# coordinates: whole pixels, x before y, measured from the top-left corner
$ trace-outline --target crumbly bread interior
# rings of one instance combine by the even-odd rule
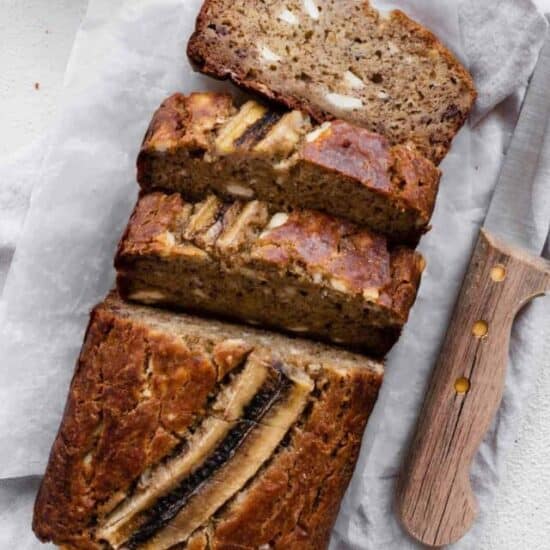
[[[310,342],[130,304],[112,294],[94,311],[71,387],[65,415],[51,454],[49,465],[36,502],[33,528],[39,537],[68,549],[148,549],[232,547],[325,549],[341,498],[352,473],[363,431],[381,383],[382,365],[363,357]],[[292,502],[296,514],[279,513]]]
[[[452,139],[467,117],[476,95],[471,77],[454,56],[427,30],[397,10],[384,17],[367,2],[352,0],[290,0],[285,2],[256,0],[206,0],[198,19],[196,30],[188,45],[188,56],[202,72],[221,78],[230,78],[242,86],[290,106],[306,110],[319,120],[335,117],[353,122],[388,137],[393,144],[412,141],[426,157],[439,162],[448,151]]]
[[[414,301],[422,267],[422,258],[409,248],[388,249],[385,238],[315,211],[298,211],[270,216],[264,203],[257,201],[224,203],[212,195],[200,203],[185,203],[179,194],[168,195],[158,192],[141,197],[120,245],[116,261],[118,287],[122,296],[135,301],[201,311],[302,334],[380,354],[386,353],[398,336]]]
[[[372,324],[368,310],[364,311],[358,301],[342,301],[335,291],[323,293],[320,288],[312,285],[289,285],[287,281],[274,277],[258,283],[257,279],[234,272],[228,272],[219,266],[196,265],[192,260],[175,262],[138,259],[126,270],[120,271],[117,277],[117,284],[122,296],[132,301],[195,312],[206,313],[230,320],[240,320],[253,325],[261,325],[289,333],[311,337],[357,350],[367,351],[377,356],[384,355],[396,341],[401,331],[401,325],[377,326]]]
[[[435,166],[406,146],[391,146],[384,137],[342,121],[312,125],[308,116],[298,111],[286,112],[272,110],[254,101],[249,101],[236,110],[230,96],[223,94],[195,93],[188,96],[175,94],[166,100],[156,112],[146,135],[138,160],[138,181],[144,190],[161,189],[180,192],[189,200],[200,200],[212,192],[225,199],[259,199],[266,202],[272,212],[287,211],[294,207],[319,210],[371,228],[386,235],[396,242],[416,243],[427,227],[435,202],[440,174]]]

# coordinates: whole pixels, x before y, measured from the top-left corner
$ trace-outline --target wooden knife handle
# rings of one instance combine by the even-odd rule
[[[470,529],[477,512],[477,504],[471,488],[469,473],[471,463],[501,401],[507,365],[510,333],[514,317],[520,308],[534,297],[550,290],[550,263],[541,258],[507,246],[482,230],[475,248],[430,384],[409,453],[398,481],[397,498],[397,512],[405,528],[413,537],[430,546],[440,546],[456,542]]]

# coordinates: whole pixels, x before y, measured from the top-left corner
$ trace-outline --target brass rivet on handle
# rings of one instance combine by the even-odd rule
[[[506,270],[504,266],[500,264],[498,264],[491,268],[490,275],[491,279],[495,282],[503,282],[506,277]]]
[[[488,324],[486,321],[482,320],[478,320],[478,321],[474,323],[472,330],[472,334],[477,338],[481,339],[486,337],[488,333]]]
[[[454,386],[455,390],[457,394],[464,394],[468,392],[470,388],[470,381],[468,378],[464,377],[460,377],[455,381]]]

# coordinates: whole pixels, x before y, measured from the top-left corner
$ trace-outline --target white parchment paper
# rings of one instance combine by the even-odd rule
[[[62,412],[69,383],[91,307],[102,298],[113,283],[112,256],[136,196],[135,156],[153,110],[172,91],[232,88],[191,72],[184,49],[201,1],[195,0],[127,0],[114,3],[109,0],[91,0],[86,17],[78,34],[67,72],[63,114],[48,140],[43,164],[35,167],[38,177],[26,220],[0,302],[0,367],[4,384],[0,385],[0,477],[11,478],[41,474]],[[388,358],[386,377],[377,407],[369,423],[359,463],[335,529],[333,548],[366,550],[416,548],[415,544],[404,535],[392,513],[393,485],[458,288],[496,179],[509,135],[518,112],[520,94],[515,94],[485,117],[477,127],[465,126],[442,166],[444,173],[432,230],[420,244],[428,263],[419,296],[403,336]],[[498,94],[483,93],[479,118],[526,80],[541,42],[541,22],[528,0],[491,0],[481,3],[469,0],[461,6],[459,1],[409,0],[379,1],[374,4],[383,8],[400,7],[432,29],[467,63],[473,60],[491,75],[480,44],[483,32],[467,25],[480,10],[499,7],[492,19],[492,35],[516,62],[514,79],[501,74]],[[511,354],[511,368],[503,406],[474,466],[473,479],[482,510],[477,527],[456,548],[473,548],[501,471],[502,454],[511,440],[522,403],[536,370],[549,354],[543,328],[550,326],[547,303],[541,302],[528,310],[515,328]],[[30,507],[38,477],[3,482],[0,486],[0,511],[2,548],[35,548],[29,529]],[[501,9],[508,16],[502,20],[497,16]],[[505,11],[508,3],[517,11]],[[510,30],[514,21],[522,23]]]

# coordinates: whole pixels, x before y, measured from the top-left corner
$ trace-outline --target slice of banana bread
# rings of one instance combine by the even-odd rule
[[[269,214],[265,203],[254,201],[224,203],[213,195],[198,203],[187,202],[178,194],[156,192],[140,197],[121,242],[115,262],[118,288],[123,298],[150,304],[160,304],[214,314],[315,337],[377,354],[385,354],[398,338],[415,298],[423,263],[421,256],[406,247],[389,249],[383,237],[333,217],[314,211]]]
[[[453,138],[464,122],[475,100],[476,92],[470,75],[448,49],[443,46],[433,34],[400,11],[383,16],[365,0],[291,0],[284,2],[266,2],[259,0],[206,0],[198,17],[195,31],[188,44],[188,57],[200,71],[218,78],[229,78],[238,85],[289,106],[309,112],[318,121],[340,118],[386,136],[393,145],[413,141],[421,153],[438,163],[446,154]]]
[[[272,110],[251,100],[237,110],[229,94],[195,93],[188,96],[175,94],[166,100],[155,113],[145,137],[138,159],[138,181],[144,190],[163,189],[181,192],[188,200],[200,200],[212,192],[225,199],[258,199],[267,202],[271,212],[287,211],[292,207],[315,209],[344,218],[383,233],[396,242],[415,244],[428,225],[434,205],[440,176],[439,170],[431,163],[406,146],[391,146],[384,137],[342,121],[313,126],[308,116],[298,111],[286,112]]]
[[[326,548],[341,498],[353,471],[364,428],[374,404],[383,375],[382,364],[360,356],[318,344],[241,327],[125,303],[114,293],[94,310],[69,393],[65,413],[35,505],[33,529],[41,541],[51,541],[66,549],[156,549],[258,548],[319,550]]]

